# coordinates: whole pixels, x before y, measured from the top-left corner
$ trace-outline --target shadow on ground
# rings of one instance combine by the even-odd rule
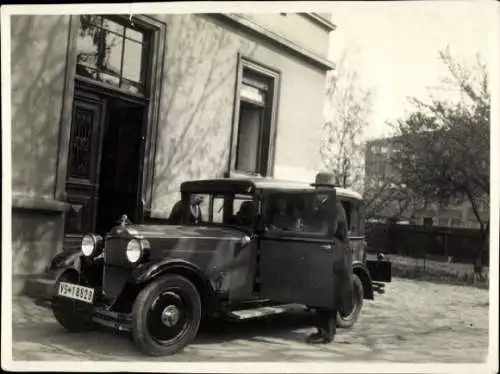
[[[93,360],[105,359],[118,360],[132,360],[145,355],[134,344],[131,333],[119,333],[113,330],[104,328],[88,333],[68,333],[54,321],[43,321],[44,328],[33,328],[32,323],[25,323],[15,326],[13,333],[13,339],[18,344],[26,346],[35,341],[41,341],[45,343],[41,347],[37,345],[38,357],[42,354],[48,359],[51,355],[73,355],[81,357],[76,359],[84,360],[82,355]],[[235,322],[217,321],[206,322],[200,328],[198,336],[184,351],[167,359],[170,360],[184,360],[191,350],[207,346],[218,347],[222,345],[232,344],[235,340],[257,343],[261,342],[267,344],[271,341],[275,344],[286,346],[293,341],[303,344],[309,331],[297,332],[298,329],[309,329],[313,323],[313,317],[311,313],[301,312],[293,312],[287,314],[252,320],[247,320]],[[14,354],[15,360],[30,360],[36,357],[30,357],[29,350],[24,350],[23,356]],[[166,359],[150,357],[154,360]]]

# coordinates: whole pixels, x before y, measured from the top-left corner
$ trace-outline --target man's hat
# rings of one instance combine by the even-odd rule
[[[332,173],[324,172],[320,172],[316,175],[315,182],[311,184],[314,187],[335,187],[335,178],[333,174]]]

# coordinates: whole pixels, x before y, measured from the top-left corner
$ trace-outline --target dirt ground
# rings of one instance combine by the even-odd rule
[[[335,341],[327,346],[310,346],[304,343],[306,336],[312,331],[310,315],[302,314],[283,315],[271,319],[219,324],[204,327],[196,341],[179,354],[165,358],[152,358],[141,354],[127,336],[119,336],[109,331],[75,334],[66,333],[54,320],[50,311],[34,306],[30,300],[21,297],[14,300],[13,309],[13,360],[47,360],[168,361],[372,361],[434,363],[485,362],[488,348],[488,291],[469,287],[454,286],[400,279],[394,279],[392,283],[387,285],[387,293],[376,297],[376,301],[366,301],[358,324],[351,330],[339,329]]]

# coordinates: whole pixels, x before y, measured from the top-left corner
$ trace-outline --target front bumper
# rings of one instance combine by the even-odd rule
[[[78,318],[78,314],[91,314],[94,322],[100,325],[119,331],[131,331],[131,314],[117,312],[110,310],[109,306],[97,304],[89,304],[76,300],[63,298],[72,302],[61,304],[60,301],[63,297],[57,295],[58,278],[64,271],[50,271],[40,276],[30,277],[27,281],[25,287],[24,294],[33,300],[36,305],[46,308],[51,309],[55,307],[62,308],[67,308],[68,312],[75,313],[75,318]]]

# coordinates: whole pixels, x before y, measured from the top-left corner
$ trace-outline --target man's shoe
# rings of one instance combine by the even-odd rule
[[[321,334],[317,333],[312,333],[307,339],[307,343],[312,344],[327,344],[332,342],[333,338],[327,337]]]

